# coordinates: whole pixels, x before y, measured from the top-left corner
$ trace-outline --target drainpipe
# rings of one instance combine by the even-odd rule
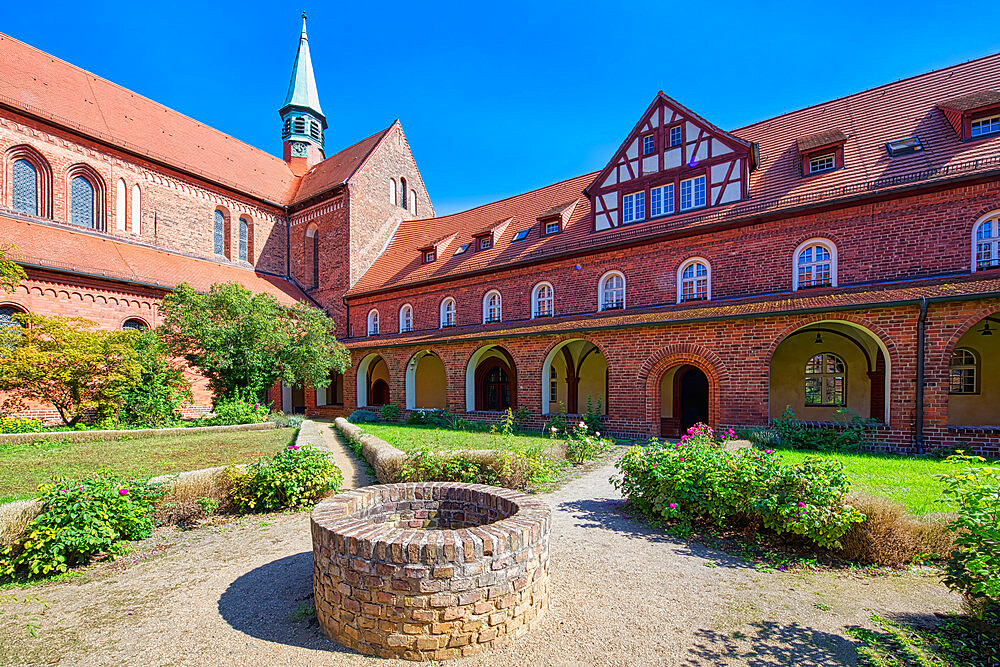
[[[917,376],[916,399],[916,429],[915,438],[919,455],[924,453],[924,386],[925,364],[925,349],[926,341],[925,337],[926,319],[928,307],[927,297],[922,297],[917,325]]]

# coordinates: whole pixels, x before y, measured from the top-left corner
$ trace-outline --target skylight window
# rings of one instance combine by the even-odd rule
[[[524,229],[526,230],[521,230],[516,233],[513,238],[511,242],[523,241],[529,234],[531,229]]]
[[[888,142],[886,145],[887,150],[890,157],[896,157],[925,150],[919,138],[915,136],[908,137]]]
[[[468,250],[471,244],[467,243],[457,248],[454,254],[455,256],[463,254]]]

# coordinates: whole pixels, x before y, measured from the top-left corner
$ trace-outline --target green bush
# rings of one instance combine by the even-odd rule
[[[604,455],[609,452],[613,444],[611,440],[600,437],[600,430],[592,434],[587,424],[581,421],[574,427],[567,430],[566,453],[566,458],[576,464],[581,464]]]
[[[269,413],[268,406],[246,400],[240,395],[222,399],[215,408],[215,417],[210,420],[215,425],[230,425],[260,423],[267,420]]]
[[[33,418],[17,417],[0,417],[0,433],[37,433],[43,431],[43,425],[41,420]]]
[[[349,422],[357,424],[370,423],[377,423],[381,421],[381,417],[373,411],[361,409],[357,409],[351,413],[348,419]]]
[[[844,501],[850,486],[839,462],[808,459],[797,465],[784,464],[768,450],[745,449],[726,451],[712,433],[701,432],[678,444],[654,443],[646,447],[631,447],[617,465],[623,477],[613,480],[633,508],[656,518],[686,524],[696,520],[722,526],[757,525],[782,533],[800,534],[823,547],[839,546],[838,540],[851,525],[865,518]]]
[[[98,476],[76,480],[54,479],[51,484],[41,486],[38,500],[44,505],[41,513],[29,522],[23,540],[14,547],[7,547],[0,551],[0,578],[12,578],[19,575],[34,578],[65,571],[71,566],[83,563],[98,552],[113,552],[120,541],[142,539],[150,535],[154,527],[152,516],[154,503],[166,492],[160,484],[150,484],[147,480],[125,479],[113,476]]]
[[[266,420],[275,423],[277,428],[299,428],[304,420],[303,416],[299,415],[289,415],[282,412],[272,412]]]
[[[393,423],[400,421],[401,417],[401,410],[398,404],[391,403],[381,406],[380,415],[383,421]]]
[[[976,614],[981,617],[990,607],[1000,606],[1000,468],[980,465],[986,461],[980,457],[969,457],[960,453],[947,460],[963,466],[962,470],[940,476],[944,485],[943,494],[958,505],[958,517],[948,525],[955,534],[955,548],[947,565],[944,580],[949,587],[963,594]]]
[[[192,396],[190,386],[180,369],[174,365],[165,345],[154,330],[132,331],[132,345],[136,352],[140,370],[138,381],[122,391],[122,402],[118,417],[120,423],[151,428],[163,427],[180,419],[179,411],[183,402]]]
[[[228,475],[232,485],[231,496],[237,509],[242,512],[266,512],[307,507],[315,503],[327,492],[339,492],[343,480],[342,473],[327,453],[308,446],[302,447],[292,444],[270,457],[264,457],[243,469],[231,468]]]
[[[566,418],[561,415],[554,415],[547,420],[543,426],[543,434],[549,437],[564,437],[568,432],[568,424]]]
[[[454,417],[446,410],[422,410],[418,409],[410,412],[406,423],[409,425],[424,425],[442,428],[451,427]]]
[[[592,398],[588,394],[587,403],[587,410],[583,417],[583,421],[590,433],[599,433],[602,429],[602,401],[598,399],[595,406],[592,402]]]
[[[829,452],[859,452],[871,443],[869,435],[877,420],[863,418],[853,411],[842,408],[837,411],[836,426],[810,426],[796,419],[791,407],[786,407],[782,417],[772,422],[771,427],[783,447],[795,449]]]

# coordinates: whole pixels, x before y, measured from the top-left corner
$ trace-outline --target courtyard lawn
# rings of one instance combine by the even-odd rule
[[[470,432],[426,426],[413,426],[373,423],[359,424],[364,432],[369,433],[406,452],[429,449],[438,451],[460,449],[506,449],[507,445],[502,435],[486,432]],[[562,442],[533,434],[514,434],[512,437],[517,444],[526,447],[539,447],[546,450]]]
[[[916,514],[954,511],[956,507],[949,503],[937,502],[941,496],[942,484],[934,475],[952,471],[956,466],[939,459],[886,455],[863,454],[827,453],[793,450],[777,450],[780,457],[789,463],[797,463],[808,457],[817,457],[841,461],[854,489],[872,495],[885,497],[903,504]]]
[[[0,503],[32,497],[39,485],[48,481],[51,476],[83,477],[105,469],[122,476],[150,476],[248,462],[277,451],[294,440],[296,429],[216,433],[186,433],[183,428],[174,434],[152,438],[103,440],[73,443],[62,441],[15,444],[0,444]]]

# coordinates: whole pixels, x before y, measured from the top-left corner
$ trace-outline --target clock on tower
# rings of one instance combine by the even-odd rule
[[[290,143],[290,150],[291,156],[296,157],[307,157],[308,145],[304,142],[300,142],[296,141]]]

